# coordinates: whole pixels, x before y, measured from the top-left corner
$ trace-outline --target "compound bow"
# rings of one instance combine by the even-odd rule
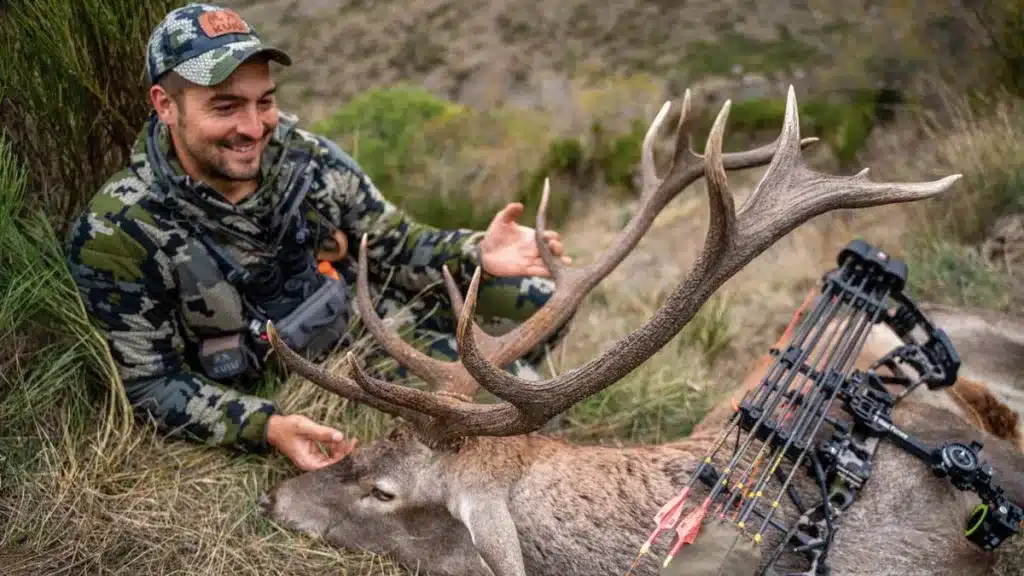
[[[745,395],[721,435],[679,495],[663,507],[655,518],[657,527],[639,553],[645,554],[661,531],[675,529],[678,536],[665,562],[666,566],[683,545],[693,543],[707,513],[725,521],[728,510],[732,525],[758,547],[769,529],[785,535],[760,575],[769,571],[787,547],[805,555],[809,563],[806,576],[827,574],[826,558],[835,530],[835,519],[853,503],[856,494],[870,478],[873,451],[883,438],[926,462],[936,476],[947,478],[957,489],[975,492],[981,501],[966,521],[965,538],[986,551],[993,550],[1018,531],[1024,512],[993,482],[992,467],[978,456],[983,444],[948,442],[932,447],[910,436],[891,421],[891,412],[899,400],[923,383],[932,391],[953,385],[961,362],[945,332],[931,323],[904,292],[907,264],[857,239],[838,252],[838,268],[824,275],[820,294],[783,349],[771,348],[774,362],[759,385]],[[904,342],[863,371],[853,368],[874,323],[885,322]],[[803,507],[791,484],[800,467],[821,487],[822,500],[810,508]],[[680,521],[683,501],[698,479],[711,489],[702,505]],[[803,513],[789,527],[775,517],[785,493]],[[735,448],[720,473],[711,463],[733,433],[736,437]],[[766,488],[773,477],[782,484],[767,510],[762,509]],[[754,444],[761,445],[743,472],[737,470]],[[824,423],[834,428],[830,437],[820,442],[815,440]],[[851,419],[843,422],[829,414],[836,405]],[[903,386],[901,393],[892,395],[884,385]],[[884,366],[894,375],[879,375],[875,370]],[[791,467],[787,474],[783,469],[784,461]],[[740,478],[728,487],[737,472]],[[797,373],[803,376],[794,387]],[[913,368],[909,375],[902,366]]]

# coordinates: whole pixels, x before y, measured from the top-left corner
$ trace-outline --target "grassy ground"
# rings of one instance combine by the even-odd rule
[[[560,168],[553,193],[575,199],[561,226],[570,252],[581,264],[596,256],[627,220],[637,200],[612,187],[606,174],[621,162],[597,161],[629,148],[632,120],[650,121],[662,99],[689,81],[701,78],[700,104],[711,104],[723,94],[767,99],[748,113],[748,128],[761,122],[777,85],[738,81],[733,72],[797,77],[830,56],[827,34],[844,32],[841,23],[794,6],[690,0],[684,10],[667,10],[673,3],[634,0],[611,3],[469,0],[456,3],[424,0],[409,3],[352,1],[340,4],[291,0],[234,0],[268,37],[290,49],[300,62],[286,74],[282,97],[311,124],[315,122],[372,167],[377,159],[420,161],[389,176],[409,196],[464,188],[487,192],[489,200],[507,200],[535,190],[541,168]],[[245,457],[164,439],[131,420],[116,383],[111,386],[110,360],[88,323],[60,262],[58,236],[43,219],[14,219],[28,191],[6,146],[0,154],[0,522],[0,573],[13,575],[74,574],[407,574],[383,558],[352,551],[339,551],[278,528],[255,514],[255,495],[293,470],[281,457]],[[913,118],[864,136],[867,148],[861,155],[876,179],[929,179],[959,171],[967,177],[947,197],[912,207],[889,207],[820,217],[779,242],[730,281],[673,342],[620,383],[570,409],[558,434],[580,442],[661,442],[684,436],[711,404],[727,396],[754,357],[764,353],[843,244],[857,235],[909,259],[913,290],[927,298],[998,309],[1022,306],[1011,297],[1022,279],[977,257],[977,247],[996,216],[1024,209],[1024,128],[1018,100],[1003,99],[989,116],[958,112],[942,125]],[[701,183],[667,208],[635,251],[584,303],[569,336],[549,363],[554,372],[574,367],[603,350],[648,318],[697,256],[705,228],[706,204]],[[357,93],[398,80],[420,83],[455,102],[408,134],[374,144],[350,129]],[[305,413],[368,442],[388,428],[388,417],[347,403],[293,378],[275,396],[286,410]],[[729,176],[741,202],[761,171]],[[811,155],[816,166],[835,167],[836,159],[826,151]],[[602,146],[594,145],[596,124],[612,136]],[[823,128],[844,134],[850,126],[841,122]],[[773,137],[743,128],[742,138]],[[381,163],[375,178],[385,179],[389,164]],[[463,146],[439,148],[444,137]],[[393,108],[407,114],[406,99]]]

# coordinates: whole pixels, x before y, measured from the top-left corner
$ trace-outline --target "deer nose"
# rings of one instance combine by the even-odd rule
[[[271,497],[266,493],[264,493],[259,495],[257,499],[257,504],[261,510],[265,514],[269,514],[271,511],[273,502]]]

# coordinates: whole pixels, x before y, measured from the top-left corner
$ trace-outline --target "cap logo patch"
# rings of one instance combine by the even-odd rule
[[[231,10],[225,9],[221,10],[203,12],[199,17],[198,21],[201,28],[206,35],[210,38],[214,38],[225,34],[234,33],[238,33],[245,34],[250,32],[249,26],[245,22],[237,13]]]

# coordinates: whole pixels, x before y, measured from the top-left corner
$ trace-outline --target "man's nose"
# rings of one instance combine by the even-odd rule
[[[243,114],[238,127],[239,133],[252,139],[260,139],[263,135],[264,127],[259,115],[255,110],[246,110]]]

